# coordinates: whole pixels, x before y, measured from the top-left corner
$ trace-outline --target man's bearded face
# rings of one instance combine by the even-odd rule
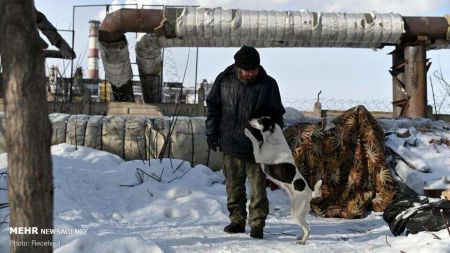
[[[258,68],[251,70],[246,70],[238,68],[237,70],[237,74],[238,78],[242,83],[247,84],[251,84],[255,83],[259,70]]]

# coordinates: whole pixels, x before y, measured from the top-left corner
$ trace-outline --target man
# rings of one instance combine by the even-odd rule
[[[216,79],[206,100],[207,104],[206,134],[209,148],[215,151],[219,148],[224,154],[224,173],[226,180],[227,206],[231,223],[224,228],[225,233],[244,233],[247,218],[245,182],[248,177],[250,187],[249,224],[251,228],[250,237],[262,239],[265,222],[269,209],[265,185],[265,177],[260,165],[255,163],[253,153],[251,141],[243,134],[250,118],[257,112],[262,110],[268,113],[282,127],[283,121],[282,115],[286,112],[281,102],[278,85],[275,80],[267,74],[260,64],[260,57],[258,51],[252,47],[244,46],[234,55],[235,63],[224,70]]]

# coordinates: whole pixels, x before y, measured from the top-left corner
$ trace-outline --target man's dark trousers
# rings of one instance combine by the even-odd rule
[[[251,160],[242,159],[230,154],[224,154],[224,173],[226,180],[227,205],[230,215],[229,215],[231,222],[244,226],[245,226],[247,217],[246,204],[247,199],[245,186],[246,178],[248,178],[250,187],[250,193],[249,216],[248,222],[251,227],[265,227],[265,220],[269,211],[269,207],[265,184],[265,175],[262,170],[260,165]]]

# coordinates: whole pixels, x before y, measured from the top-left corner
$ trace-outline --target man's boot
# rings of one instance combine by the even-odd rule
[[[263,239],[263,228],[258,226],[254,226],[256,227],[251,227],[250,235],[252,238],[259,239]]]
[[[233,222],[228,225],[224,227],[224,232],[231,233],[244,233],[245,231],[245,225],[241,225]]]

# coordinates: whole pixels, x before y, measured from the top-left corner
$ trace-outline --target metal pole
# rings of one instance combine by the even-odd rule
[[[405,84],[406,90],[410,97],[409,101],[409,105],[406,109],[406,116],[414,118],[422,117],[426,117],[427,97],[427,90],[426,67],[426,50],[425,45],[419,45],[414,45],[406,46],[404,52],[405,59],[407,60],[407,64],[405,66]]]
[[[71,59],[71,68],[70,77],[69,94],[69,102],[72,102],[72,97],[73,79],[73,63],[74,59]],[[77,6],[73,6],[72,19],[72,50],[75,51],[74,47],[75,39],[75,32],[74,28],[75,20],[75,7]]]
[[[197,97],[196,99],[197,93],[197,81],[198,65],[198,55],[199,49],[197,46],[196,51],[196,58],[195,75],[194,92],[194,104],[198,103],[197,102]]]
[[[160,74],[160,79],[159,83],[158,90],[159,95],[157,103],[162,103],[163,84],[164,75],[164,64],[165,48],[162,48],[162,62]]]
[[[392,77],[393,83],[393,116],[396,118],[401,116],[402,106],[395,103],[405,99],[407,99],[406,98],[399,83],[398,84],[398,80],[404,83],[404,52],[402,48],[397,47],[392,53],[392,72],[394,76]]]

